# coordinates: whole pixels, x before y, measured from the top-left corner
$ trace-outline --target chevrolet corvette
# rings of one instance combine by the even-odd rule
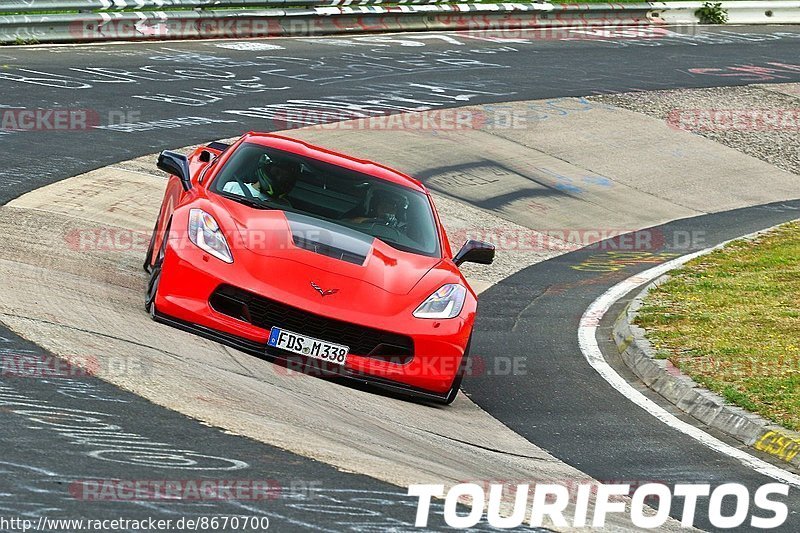
[[[149,274],[144,305],[153,319],[217,341],[249,353],[320,370],[325,375],[337,375],[434,402],[450,404],[456,397],[466,369],[478,298],[458,268],[464,262],[488,264],[494,260],[493,245],[470,240],[454,255],[429,193],[420,181],[380,164],[348,156],[280,135],[250,132],[231,145],[216,142],[196,149],[188,156],[164,150],[158,158],[158,167],[170,176],[143,267]]]

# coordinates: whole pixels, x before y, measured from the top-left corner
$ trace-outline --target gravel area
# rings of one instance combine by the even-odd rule
[[[659,91],[596,96],[590,100],[646,114],[667,121],[670,126],[686,130],[718,142],[795,174],[800,174],[800,83],[785,84],[765,84],[736,87]]]

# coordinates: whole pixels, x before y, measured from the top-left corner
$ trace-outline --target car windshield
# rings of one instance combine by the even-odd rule
[[[439,256],[439,239],[429,199],[425,194],[375,177],[314,159],[250,143],[244,143],[230,157],[211,186],[211,191],[254,208],[284,210],[335,223],[376,238],[399,250],[435,257]]]

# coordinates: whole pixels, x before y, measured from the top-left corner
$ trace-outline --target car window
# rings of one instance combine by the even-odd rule
[[[439,239],[429,199],[425,194],[372,176],[320,161],[250,143],[244,143],[228,159],[211,186],[212,191],[254,207],[269,209],[279,209],[299,213],[350,228],[379,239],[397,249],[429,256],[440,256]]]

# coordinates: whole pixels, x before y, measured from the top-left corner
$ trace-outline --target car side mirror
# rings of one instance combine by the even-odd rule
[[[473,240],[467,240],[454,258],[454,263],[459,267],[462,263],[469,262],[483,264],[492,264],[495,254],[495,246],[489,243]]]
[[[185,191],[192,189],[189,164],[187,156],[170,151],[163,151],[158,158],[157,167],[161,170],[169,174],[177,176],[180,180]]]

